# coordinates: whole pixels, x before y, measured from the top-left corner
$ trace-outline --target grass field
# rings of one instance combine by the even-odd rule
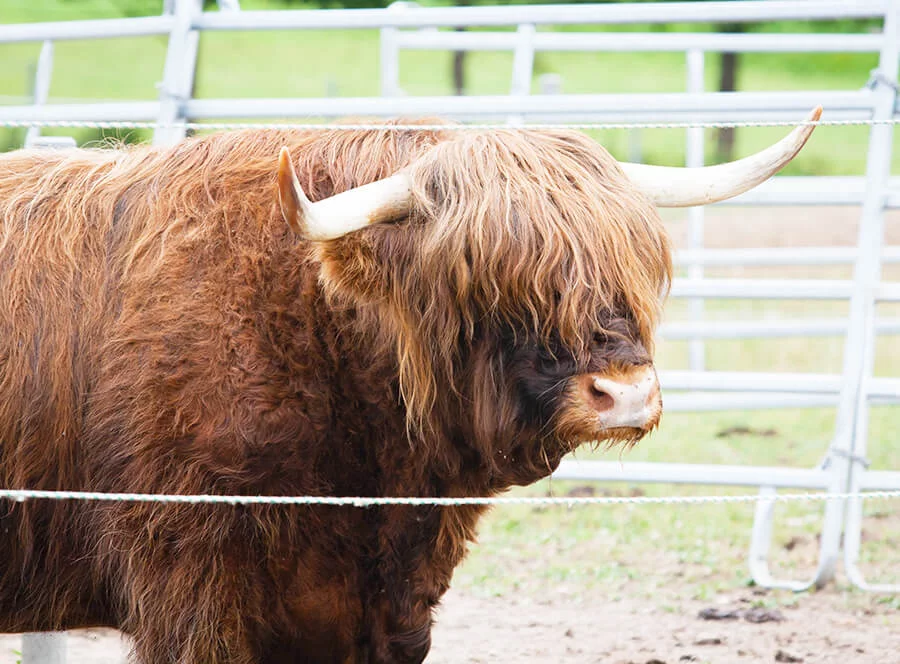
[[[456,575],[456,583],[481,593],[541,592],[547,588],[565,586],[580,592],[602,585],[611,595],[628,591],[665,597],[675,569],[680,591],[698,599],[747,582],[745,557],[753,511],[752,505],[585,508],[504,508],[494,510],[483,524],[479,546]],[[341,96],[378,95],[378,33],[373,31],[211,34],[202,37],[196,95],[200,97],[321,96],[330,90]],[[820,460],[834,431],[833,409],[665,415],[661,429],[622,459],[708,463],[811,466]],[[162,37],[58,44],[51,97],[56,100],[154,99],[167,43]],[[535,73],[562,73],[565,93],[683,91],[686,67],[680,54],[539,54]],[[861,88],[877,61],[875,55],[789,56],[751,55],[743,60],[739,87],[745,90],[829,90]],[[706,359],[710,369],[840,372],[844,344],[837,339],[711,342]],[[847,174],[863,172],[867,129],[823,127],[787,172],[795,174]],[[780,509],[774,560],[798,578],[807,575],[814,566],[821,505],[791,505]],[[884,580],[900,582],[898,502],[869,504],[865,564]],[[118,16],[113,0],[1,0],[0,23]],[[402,85],[410,95],[450,93],[450,56],[444,53],[407,53],[401,59]],[[846,305],[720,302],[707,305],[707,316],[720,319],[796,316],[841,315]],[[871,457],[875,468],[900,467],[900,407],[879,407],[872,410]],[[0,92],[9,104],[28,92],[29,69],[37,57],[38,45],[0,45]],[[468,93],[501,94],[508,91],[511,55],[476,52],[467,61]],[[595,492],[665,494],[710,492],[714,489],[661,486],[582,486],[561,482],[545,482],[520,491],[531,495]],[[684,131],[654,130],[642,134],[647,161],[675,165],[683,160]],[[900,375],[900,344],[896,337],[880,341],[876,366],[879,375]],[[780,129],[739,130],[738,153],[742,155],[785,133]],[[661,368],[683,368],[686,360],[685,343],[667,343],[659,350]],[[629,138],[624,131],[606,131],[596,135],[616,156],[625,157]],[[718,76],[716,58],[710,58],[706,89],[713,90]],[[21,141],[21,132],[0,132],[0,148]],[[790,219],[770,219],[763,210],[758,215],[769,231]],[[667,316],[675,320],[685,316],[683,303],[671,303]],[[281,3],[243,0],[244,8],[275,7]],[[795,243],[816,245],[816,239],[797,237]],[[84,130],[77,135],[84,141],[98,136]],[[774,595],[773,602],[792,602],[788,595]],[[602,455],[583,451],[579,459]],[[900,599],[885,598],[900,609]],[[820,272],[806,276],[842,276]]]

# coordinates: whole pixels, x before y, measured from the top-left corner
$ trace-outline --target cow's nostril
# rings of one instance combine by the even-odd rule
[[[589,393],[591,400],[591,405],[599,412],[603,412],[612,409],[615,404],[615,398],[604,389],[598,385],[596,381],[592,381],[589,386]]]

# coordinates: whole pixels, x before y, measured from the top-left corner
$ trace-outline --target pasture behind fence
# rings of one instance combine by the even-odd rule
[[[896,115],[900,9],[895,2],[867,0],[851,3],[834,0],[447,8],[423,8],[404,2],[383,10],[237,11],[233,2],[221,11],[203,12],[197,0],[172,0],[161,17],[0,26],[0,42],[34,41],[47,42],[38,69],[34,104],[0,106],[0,124],[109,121],[154,123],[154,143],[167,145],[184,137],[187,123],[226,119],[329,118],[348,115],[389,116],[439,115],[458,120],[523,124],[536,122],[641,124],[794,121],[821,103],[827,120],[870,122],[866,176],[778,177],[732,202],[736,205],[860,205],[860,230],[855,248],[704,249],[702,208],[690,213],[688,247],[675,258],[688,273],[675,281],[671,296],[691,301],[688,320],[664,323],[662,336],[690,341],[690,370],[661,373],[668,412],[833,406],[836,410],[835,430],[820,467],[794,468],[584,461],[565,460],[554,477],[577,480],[711,484],[760,488],[748,557],[753,578],[761,585],[799,590],[828,583],[843,550],[848,577],[861,588],[897,592],[896,585],[870,583],[859,568],[862,521],[861,500],[844,498],[825,502],[818,567],[811,579],[778,579],[768,567],[777,488],[819,489],[833,495],[900,488],[900,471],[872,471],[866,465],[868,412],[871,403],[900,403],[900,378],[874,377],[873,365],[876,336],[900,334],[900,319],[877,317],[878,302],[900,302],[900,287],[882,282],[881,265],[900,262],[900,247],[883,246],[883,210],[900,206],[900,187],[890,176],[893,130]],[[368,98],[192,99],[200,34],[211,31],[345,29],[380,28],[382,96]],[[107,103],[49,103],[53,41],[147,35],[168,35],[169,41],[158,99]],[[722,52],[865,52],[879,54],[878,69],[856,89],[835,91],[710,93],[703,90],[705,55]],[[683,51],[687,66],[686,92],[659,94],[531,94],[535,54],[544,51]],[[402,92],[399,53],[403,50],[505,50],[513,53],[509,96],[411,96]],[[843,368],[835,375],[705,371],[703,340],[727,338],[778,338],[826,335],[844,337]],[[596,32],[555,32],[538,29],[562,25],[625,25],[637,23],[762,21],[783,19],[830,20],[842,18],[880,18],[885,22],[881,33],[820,35]],[[717,322],[704,318],[703,303],[712,298],[818,300],[848,301],[850,314],[844,318]],[[723,265],[854,265],[853,279],[731,279],[707,277],[703,268]],[[687,131],[687,166],[703,164],[703,129]],[[26,662],[59,661],[32,654],[52,641],[26,641]],[[516,31],[454,32],[439,27],[516,27]],[[28,131],[29,145],[56,144],[66,141],[42,137],[36,126]]]

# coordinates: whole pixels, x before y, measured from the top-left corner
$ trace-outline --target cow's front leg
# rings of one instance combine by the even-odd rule
[[[453,570],[463,557],[476,520],[481,508],[453,507],[394,506],[385,509],[385,516],[380,535],[381,549],[377,585],[368,598],[369,606],[368,615],[370,654],[366,664],[420,664],[430,651],[433,610],[449,586]]]
[[[430,650],[432,621],[430,609],[420,602],[409,603],[408,598],[385,598],[374,612],[370,635],[370,650],[367,660],[359,664],[420,664],[425,658]],[[383,594],[390,594],[390,589]]]

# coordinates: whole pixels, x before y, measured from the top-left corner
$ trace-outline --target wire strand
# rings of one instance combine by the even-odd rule
[[[505,129],[570,129],[589,130],[658,129],[685,129],[698,128],[709,129],[732,128],[821,126],[862,126],[895,125],[900,123],[900,118],[878,119],[867,119],[774,121],[671,122],[585,123],[520,123],[514,124],[500,123],[394,124],[364,123],[214,122],[174,122],[170,123],[117,121],[0,120],[0,127],[10,128],[133,129],[182,129],[195,131],[206,130],[276,129],[367,131],[371,130],[394,131],[435,131],[444,130],[459,131]]]
[[[90,492],[76,491],[25,490],[0,490],[0,499],[10,499],[20,502],[34,499],[83,501],[92,502],[103,501],[114,502],[197,504],[258,505],[316,505],[364,507],[387,506],[436,506],[497,505],[566,506],[571,507],[589,505],[703,504],[746,503],[770,500],[798,502],[869,499],[889,499],[900,498],[900,490],[873,491],[850,493],[802,493],[763,495],[649,496],[523,497],[366,497],[305,496],[199,495]]]

